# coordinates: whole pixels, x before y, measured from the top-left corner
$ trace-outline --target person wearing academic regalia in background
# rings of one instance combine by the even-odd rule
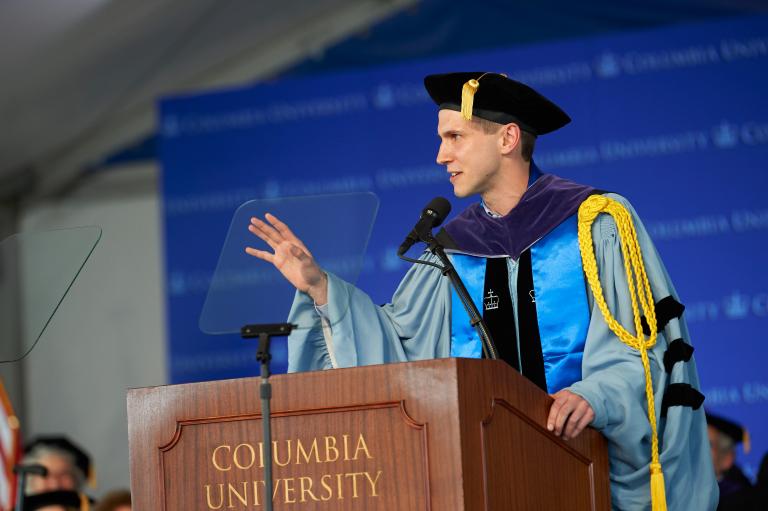
[[[718,511],[741,511],[764,510],[768,509],[768,464],[768,455],[764,459],[758,475],[757,485],[753,485],[750,480],[736,463],[737,452],[737,446],[741,444],[745,453],[749,453],[751,448],[749,433],[743,426],[732,420],[707,411],[706,416],[713,465],[720,492],[720,502],[718,506]]]
[[[733,421],[721,416],[716,415],[711,412],[707,411],[706,416],[712,459],[716,477],[720,491],[721,498],[748,488],[753,487],[751,482],[736,463],[736,447],[742,443],[745,453],[750,452],[750,442],[748,432],[740,425]]]
[[[89,456],[85,450],[64,436],[40,436],[27,443],[21,463],[25,465],[39,464],[46,468],[47,472],[46,476],[28,475],[26,484],[25,509],[29,510],[56,511],[63,509],[89,510],[92,500],[83,492],[87,483],[94,484],[94,470]]]
[[[709,455],[701,393],[689,333],[681,316],[684,308],[645,229],[627,199],[542,172],[532,160],[536,138],[565,126],[571,119],[556,105],[526,85],[499,74],[475,72],[426,76],[425,89],[438,107],[439,164],[444,165],[457,198],[479,195],[481,199],[454,218],[437,234],[488,325],[501,358],[554,397],[547,426],[556,435],[570,440],[590,424],[608,440],[613,510],[651,510],[696,511],[715,510],[719,495]],[[364,292],[319,268],[307,247],[278,219],[268,213],[264,220],[253,218],[248,230],[269,245],[270,251],[247,247],[247,253],[271,263],[298,289],[288,321],[299,324],[317,324],[315,328],[294,331],[288,339],[290,372],[448,357],[482,357],[481,344],[449,282],[438,268],[416,263],[405,276],[389,305],[377,306]],[[420,260],[438,264],[437,258],[425,251]]]

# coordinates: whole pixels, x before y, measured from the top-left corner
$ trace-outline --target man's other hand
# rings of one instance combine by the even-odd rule
[[[547,423],[547,427],[549,431],[553,431],[557,436],[562,436],[563,439],[568,440],[572,439],[579,435],[594,419],[595,415],[593,410],[587,401],[580,396],[566,389],[563,389],[552,395],[554,401],[551,407]]]

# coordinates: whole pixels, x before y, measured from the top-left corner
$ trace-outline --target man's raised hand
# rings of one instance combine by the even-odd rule
[[[248,254],[273,264],[290,283],[294,285],[297,289],[310,295],[317,305],[327,304],[327,276],[317,264],[309,251],[302,241],[296,237],[289,227],[272,214],[265,214],[266,222],[252,216],[248,229],[255,235],[269,245],[273,252],[256,249],[249,246],[244,249]]]

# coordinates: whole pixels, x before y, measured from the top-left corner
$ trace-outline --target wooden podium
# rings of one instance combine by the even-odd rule
[[[500,360],[442,359],[428,361],[273,376],[273,412],[274,506],[275,510],[422,510],[445,511],[472,510],[606,510],[610,509],[607,454],[603,436],[589,428],[574,441],[562,441],[545,429],[551,398]],[[135,511],[259,510],[265,504],[258,377],[130,390],[128,396],[131,486]]]

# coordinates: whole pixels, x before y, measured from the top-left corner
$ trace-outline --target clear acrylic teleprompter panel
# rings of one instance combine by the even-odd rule
[[[265,214],[270,213],[286,224],[305,245],[323,270],[330,272],[353,284],[362,270],[366,249],[380,201],[373,193],[356,193],[254,200],[242,204],[234,214],[208,292],[199,321],[200,330],[209,334],[238,333],[244,325],[282,323],[287,321],[296,290],[272,264],[247,254],[244,249],[248,246],[262,250],[273,252],[268,245],[248,230],[251,218],[256,217],[265,221]],[[303,329],[318,326],[318,317],[312,314],[312,319],[303,321],[296,327]]]
[[[0,302],[3,316],[13,321],[12,317],[18,318],[18,333],[0,343],[0,363],[17,361],[24,357],[35,347],[62,301],[85,266],[86,262],[100,240],[102,231],[99,227],[89,226],[45,231],[32,231],[15,234],[0,242]]]

